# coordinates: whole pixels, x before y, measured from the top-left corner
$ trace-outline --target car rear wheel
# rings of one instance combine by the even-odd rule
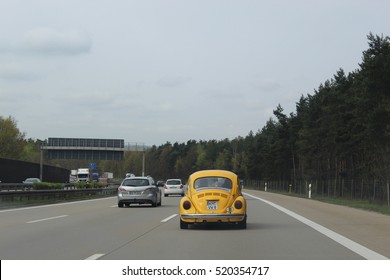
[[[157,207],[159,204],[158,198],[158,194],[156,193],[154,200],[152,203],[153,208],[154,207]]]
[[[184,222],[180,219],[180,229],[188,229],[188,223]]]
[[[238,228],[242,229],[246,229],[247,227],[247,220],[246,222],[247,218],[246,215],[244,219],[244,220],[240,222],[238,222]]]
[[[119,202],[118,203],[118,207],[123,207],[123,203]]]

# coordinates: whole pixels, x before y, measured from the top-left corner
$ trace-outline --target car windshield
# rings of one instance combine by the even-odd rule
[[[132,179],[128,179],[123,182],[123,186],[136,186],[134,187],[143,186],[147,186],[149,185],[149,181],[146,179],[138,179],[134,178]]]
[[[197,189],[209,188],[216,189],[214,188],[232,189],[232,182],[230,179],[222,177],[203,177],[195,180],[194,184],[194,188]]]
[[[180,185],[181,183],[181,181],[179,180],[168,180],[166,184],[169,185]]]
[[[32,178],[28,178],[24,181],[27,183],[31,183],[38,182],[38,179]]]

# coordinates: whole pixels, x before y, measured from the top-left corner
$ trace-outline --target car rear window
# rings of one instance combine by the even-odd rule
[[[180,185],[181,183],[181,181],[179,180],[169,180],[165,183],[168,185]]]
[[[194,188],[198,189],[205,188],[215,188],[232,189],[232,182],[230,179],[222,177],[203,177],[195,180],[194,184]]]
[[[146,179],[128,179],[123,182],[123,186],[136,186],[134,187],[141,186],[147,186],[149,185],[149,181]]]

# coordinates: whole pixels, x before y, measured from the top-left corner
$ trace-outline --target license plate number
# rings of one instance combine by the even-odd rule
[[[141,193],[142,192],[134,191],[129,191],[128,194],[131,195],[140,195]]]
[[[207,201],[207,209],[210,210],[217,210],[218,208],[218,201]]]

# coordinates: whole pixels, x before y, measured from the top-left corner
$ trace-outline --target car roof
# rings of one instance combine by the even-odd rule
[[[229,178],[233,180],[233,181],[237,179],[238,177],[236,174],[230,171],[224,170],[220,170],[217,169],[213,170],[203,170],[195,172],[190,175],[192,178],[205,177],[217,176]]]
[[[144,179],[148,180],[153,178],[146,176],[131,176],[133,177],[129,177],[125,178],[125,180],[138,179]]]
[[[135,176],[133,177],[128,177],[124,179],[123,180],[121,184],[122,185],[127,181],[134,181],[138,180],[147,181],[149,185],[150,187],[150,185],[154,185],[155,184],[152,178],[147,176]]]

